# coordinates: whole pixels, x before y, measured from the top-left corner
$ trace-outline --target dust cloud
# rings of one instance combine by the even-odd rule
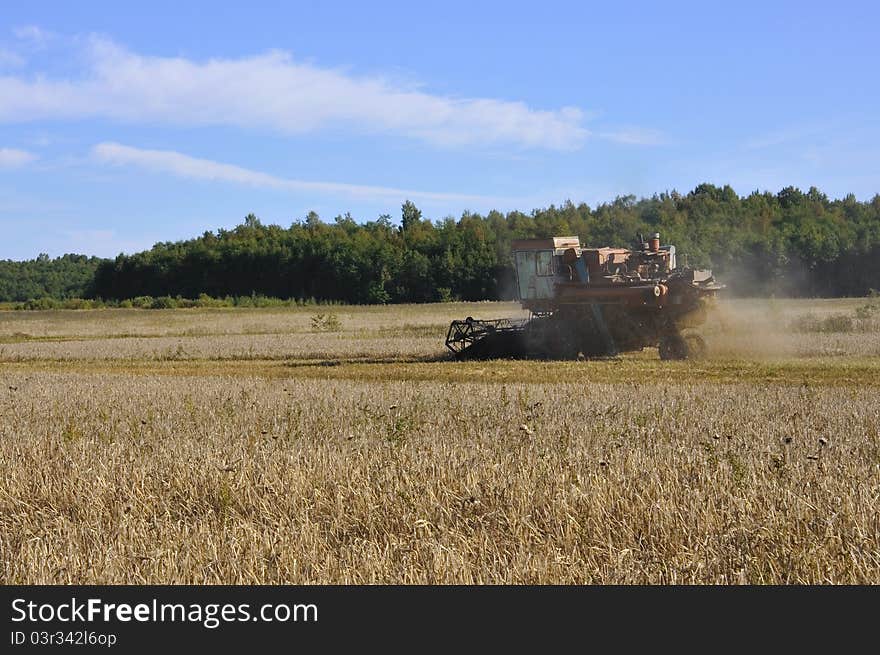
[[[769,299],[719,298],[707,315],[706,323],[698,330],[708,345],[708,358],[778,359],[840,356],[880,356],[880,303],[866,299]]]
[[[718,301],[708,313],[706,322],[701,332],[707,342],[709,358],[747,357],[752,358],[772,358],[797,356],[804,335],[794,332],[791,325],[793,317],[776,303],[765,299],[723,299]]]

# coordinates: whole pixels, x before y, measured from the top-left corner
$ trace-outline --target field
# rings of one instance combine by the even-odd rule
[[[101,310],[0,313],[0,583],[879,583],[880,579],[880,313],[876,299],[725,301],[705,332],[711,357],[697,362],[660,362],[654,349],[606,360],[571,362],[505,361],[457,363],[444,358],[443,335],[451,318],[523,316],[516,304],[490,303],[381,307],[307,307],[276,309]]]

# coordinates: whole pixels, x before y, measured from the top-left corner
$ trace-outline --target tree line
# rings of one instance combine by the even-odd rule
[[[23,261],[0,260],[0,301],[24,301],[45,298],[61,300],[86,297],[92,292],[96,270],[101,263],[106,263],[106,259],[75,254],[68,254],[52,259],[46,253],[41,253],[35,259]]]
[[[661,233],[663,243],[672,243],[691,265],[711,267],[733,295],[858,296],[880,288],[880,194],[863,203],[851,195],[833,201],[814,187],[805,192],[790,186],[777,193],[755,192],[741,198],[731,187],[702,184],[689,193],[666,192],[639,199],[629,194],[594,207],[568,202],[529,212],[464,213],[457,219],[427,220],[412,202],[403,203],[399,225],[388,214],[360,223],[347,213],[326,223],[314,212],[286,227],[264,224],[253,214],[233,229],[218,229],[189,240],[157,243],[149,250],[104,261],[71,254],[51,261],[43,256],[30,262],[0,262],[0,300],[23,300],[39,296],[126,299],[141,297],[240,297],[248,295],[354,303],[381,303],[514,298],[515,291],[510,248],[512,239],[574,234],[589,246],[628,245],[636,234]]]

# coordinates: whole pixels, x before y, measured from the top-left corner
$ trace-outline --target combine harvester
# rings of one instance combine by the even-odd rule
[[[532,316],[527,320],[476,320],[470,317],[452,322],[447,334],[446,345],[458,359],[530,358],[565,359],[613,356],[621,352],[658,346],[660,358],[666,360],[698,358],[706,353],[705,341],[697,334],[685,331],[705,323],[708,309],[723,286],[716,283],[710,271],[677,266],[675,245],[660,246],[660,234],[654,233],[647,242],[640,235],[632,249],[614,248],[583,248],[578,237],[516,240],[512,244],[519,300]]]

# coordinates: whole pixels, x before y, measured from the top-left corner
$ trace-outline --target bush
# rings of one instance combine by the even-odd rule
[[[43,297],[38,299],[32,299],[25,302],[25,309],[34,310],[44,310],[57,309],[61,307],[61,305],[59,301],[49,297]]]
[[[149,308],[154,309],[173,309],[179,307],[176,299],[169,296],[162,296],[154,299],[153,300]]]
[[[61,302],[61,307],[64,309],[72,309],[76,310],[87,309],[93,309],[104,305],[99,301],[76,298],[68,299]]]
[[[231,305],[231,298],[227,296],[225,299],[216,299],[202,292],[198,297],[196,301],[194,301],[195,306],[205,308],[210,308],[227,307]]]
[[[844,314],[834,314],[821,319],[811,313],[807,313],[798,317],[791,322],[790,327],[794,332],[803,333],[844,333],[853,332],[855,328],[855,324],[854,320],[851,316]]]
[[[842,314],[838,314],[827,317],[823,322],[822,331],[831,333],[852,332],[854,328],[853,318],[847,315]]]
[[[441,302],[454,302],[455,298],[450,287],[438,287],[437,290],[437,299]]]
[[[312,328],[314,331],[333,332],[340,331],[342,328],[341,322],[335,314],[316,314],[311,317]]]
[[[313,306],[339,306],[346,304],[339,300],[319,301],[314,298],[292,298],[286,299],[256,294],[215,298],[203,293],[196,299],[185,298],[179,295],[175,297],[168,295],[157,297],[149,296],[139,296],[129,299],[115,300],[72,298],[58,299],[47,296],[26,301],[0,304],[0,309],[24,310],[83,309],[96,309],[109,307],[147,309],[206,308],[240,307],[255,308]],[[330,321],[338,320],[334,316]]]
[[[855,317],[860,320],[870,320],[877,309],[877,305],[867,304],[856,308],[855,313]]]

